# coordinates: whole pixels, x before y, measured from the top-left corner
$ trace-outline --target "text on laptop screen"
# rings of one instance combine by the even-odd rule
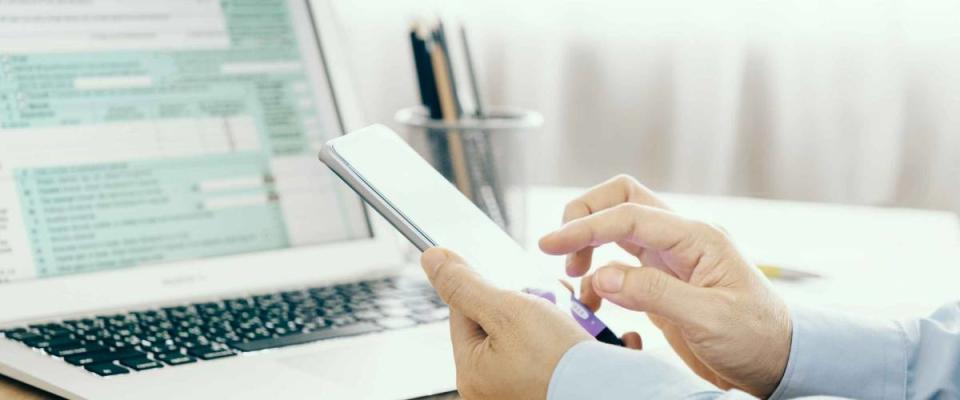
[[[340,133],[339,120],[307,7],[303,1],[271,0],[92,0],[53,2],[42,0],[0,1],[0,277],[0,282],[91,272],[369,237],[370,233],[361,202],[314,158],[319,144]]]

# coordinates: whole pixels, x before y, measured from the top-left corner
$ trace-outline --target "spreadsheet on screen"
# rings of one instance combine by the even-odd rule
[[[302,2],[282,0],[82,0],[62,1],[0,0],[0,283],[306,245],[368,237],[370,233],[361,203],[315,160],[317,147],[342,131],[310,16]]]

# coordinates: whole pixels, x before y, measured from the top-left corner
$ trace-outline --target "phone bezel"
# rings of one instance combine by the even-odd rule
[[[438,245],[398,209],[386,198],[371,185],[364,178],[351,164],[338,153],[334,143],[327,143],[322,146],[318,155],[319,159],[325,164],[343,181],[369,205],[383,217],[416,247],[421,251]]]

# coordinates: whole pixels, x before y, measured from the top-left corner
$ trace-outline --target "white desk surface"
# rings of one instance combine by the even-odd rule
[[[960,298],[960,222],[956,214],[947,212],[778,201],[728,197],[664,194],[663,198],[679,213],[714,223],[727,230],[745,254],[756,262],[787,266],[821,274],[825,278],[797,283],[775,282],[775,287],[788,303],[825,307],[881,317],[901,318],[927,315],[941,304]],[[537,187],[530,190],[527,199],[527,246],[535,250],[537,238],[560,225],[562,210],[567,202],[583,192],[581,188]],[[598,314],[618,333],[639,329],[647,349],[664,349],[666,341],[644,316],[605,305]],[[596,266],[613,259],[631,261],[631,257],[613,245],[597,253]],[[556,268],[556,276],[562,276],[563,260],[532,251],[544,258],[545,264]]]

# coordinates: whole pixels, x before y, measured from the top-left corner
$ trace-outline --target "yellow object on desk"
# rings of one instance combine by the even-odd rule
[[[809,279],[822,278],[821,275],[796,269],[788,268],[767,264],[758,264],[757,267],[767,278],[788,281],[796,281]]]

